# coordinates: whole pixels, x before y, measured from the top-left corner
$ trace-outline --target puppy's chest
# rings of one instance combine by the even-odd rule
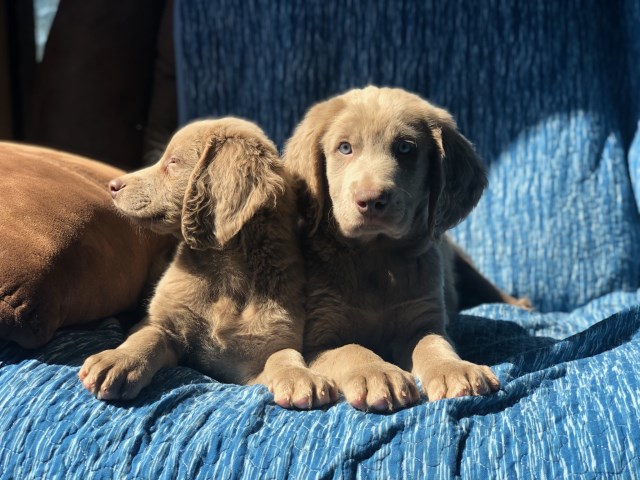
[[[230,255],[222,255],[216,251],[196,254],[184,255],[175,262],[159,283],[153,303],[164,303],[166,309],[178,311],[185,310],[189,311],[206,324],[217,323],[219,318],[233,317],[240,312],[255,293],[254,276],[245,262],[241,262]]]
[[[391,257],[373,256],[364,258],[360,255],[347,254],[337,256],[332,262],[324,262],[324,270],[321,266],[311,267],[317,270],[326,272],[315,281],[312,274],[310,280],[311,286],[320,285],[330,290],[348,306],[381,311],[398,304],[422,297],[437,285],[438,281],[437,277],[430,279],[426,272],[422,261],[418,259],[407,259],[395,256]]]
[[[332,342],[339,338],[340,343],[361,343],[377,350],[379,346],[388,343],[390,339],[410,326],[426,321],[429,316],[439,315],[443,294],[443,280],[439,255],[430,254],[409,258],[400,252],[384,255],[368,254],[349,250],[335,253],[332,261],[317,257],[318,264],[308,266],[309,279],[307,303],[308,320],[306,338],[307,343],[312,345],[316,342]]]
[[[188,301],[194,314],[193,325],[197,326],[189,336],[191,352],[189,356],[188,363],[220,380],[235,383],[242,383],[255,374],[256,366],[262,358],[254,352],[264,329],[259,312],[262,302],[257,298],[251,277],[244,272],[236,271],[220,271],[217,281],[207,285],[202,285],[199,294],[195,293]]]
[[[245,252],[233,250],[234,251],[212,251],[205,262],[200,263],[196,261],[191,265],[190,274],[192,275],[208,277],[209,289],[211,293],[212,297],[221,296],[238,296],[239,298],[251,294],[255,286],[255,281],[260,272],[254,261]]]

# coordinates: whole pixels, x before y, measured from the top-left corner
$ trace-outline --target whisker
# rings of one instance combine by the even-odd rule
[[[404,189],[400,187],[396,187],[397,189],[397,190],[401,191],[406,194],[408,198],[413,199],[413,195],[405,189]]]

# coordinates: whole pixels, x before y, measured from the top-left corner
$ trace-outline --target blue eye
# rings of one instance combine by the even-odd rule
[[[352,152],[352,148],[349,142],[341,142],[338,148],[338,149],[342,154],[346,155],[350,155]]]
[[[397,143],[396,150],[398,154],[405,155],[412,153],[416,148],[416,145],[413,143],[409,141],[406,140],[402,140]]]

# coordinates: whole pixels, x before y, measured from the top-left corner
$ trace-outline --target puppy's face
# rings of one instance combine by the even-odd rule
[[[135,222],[160,233],[179,234],[181,229],[181,219],[185,194],[191,174],[204,151],[213,126],[207,121],[190,124],[175,133],[160,160],[153,166],[127,174],[110,182],[110,190],[116,207],[124,214]]]
[[[426,181],[429,159],[436,151],[436,145],[426,130],[426,125],[419,112],[412,110],[411,106],[384,96],[364,94],[351,99],[350,104],[334,118],[321,141],[325,158],[328,189],[333,208],[332,212],[340,232],[345,237],[367,241],[381,234],[398,240],[408,235],[413,225],[417,209],[426,207],[427,197]]]
[[[274,204],[286,186],[281,174],[276,147],[255,124],[242,120],[228,117],[222,119],[197,121],[184,127],[174,135],[160,161],[154,166],[131,173],[114,180],[109,185],[116,207],[133,221],[160,233],[171,233],[185,240],[192,248],[203,249],[222,246],[239,231],[246,222],[260,209]]]
[[[304,198],[310,199],[308,212],[303,212],[312,233],[323,222],[336,225],[339,235],[366,243],[381,236],[393,239],[416,238],[430,238],[441,234],[464,218],[477,202],[486,184],[486,173],[470,143],[459,133],[450,114],[415,95],[400,89],[368,87],[353,90],[312,107],[287,143],[284,157],[286,166]]]

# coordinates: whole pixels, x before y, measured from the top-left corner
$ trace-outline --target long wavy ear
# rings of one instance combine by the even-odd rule
[[[183,202],[182,221],[181,225],[183,238],[190,247],[199,250],[218,246],[214,231],[214,198],[212,194],[211,179],[209,168],[220,146],[217,141],[213,140],[207,144],[190,177]]]
[[[430,160],[430,164],[427,181],[429,190],[429,229],[433,234],[438,235],[453,227],[465,218],[476,205],[487,185],[486,169],[469,141],[459,132],[453,119],[449,113],[441,109],[430,106],[431,111],[428,120],[429,125],[437,150]]]
[[[278,170],[279,159],[275,146],[267,138],[243,133],[212,139],[199,160],[191,176],[185,196],[182,219],[182,232],[186,242],[194,249],[219,248],[225,246],[260,209],[275,205],[284,192],[285,182]]]
[[[320,223],[325,208],[326,196],[325,158],[321,141],[332,120],[345,107],[345,101],[338,96],[327,101],[317,104],[310,109],[295,130],[291,138],[287,141],[283,157],[285,169],[289,172],[295,185],[302,216],[311,232],[315,231]]]

